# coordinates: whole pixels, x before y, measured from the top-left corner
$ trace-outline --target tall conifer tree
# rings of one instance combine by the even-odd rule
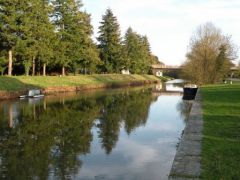
[[[56,26],[58,37],[57,52],[57,56],[58,62],[62,68],[62,75],[65,75],[65,68],[71,65],[76,68],[79,64],[83,66],[83,62],[89,61],[89,53],[93,58],[91,62],[97,62],[98,58],[97,51],[91,39],[92,31],[92,27],[90,23],[90,16],[85,12],[80,11],[82,4],[80,0],[53,0],[54,10],[54,23]],[[85,63],[86,66],[89,66],[89,64]]]
[[[42,73],[44,77],[46,74],[46,66],[53,56],[53,44],[55,43],[55,39],[56,37],[54,31],[54,27],[51,23],[49,17],[50,13],[52,13],[48,1],[44,0],[32,0],[34,5],[33,4],[32,11],[32,15],[31,17],[32,21],[30,30],[34,43],[32,47],[36,50],[38,59],[42,65]],[[32,67],[33,71],[34,71],[34,66]]]
[[[24,9],[26,5],[26,0],[22,0],[22,1],[18,0],[14,0],[8,1],[4,0],[0,0],[0,43],[1,49],[8,51],[8,75],[10,76],[12,75],[13,57],[13,53],[18,42],[22,37],[23,35],[23,19]]]
[[[126,53],[126,59],[128,59],[128,62],[130,70],[132,73],[136,73],[140,74],[144,73],[148,73],[149,67],[149,66],[151,63],[151,58],[152,58],[149,41],[148,40],[146,36],[142,36],[133,31],[132,28],[128,28],[124,38],[124,50]]]
[[[35,72],[36,60],[40,61],[37,63],[39,64],[43,64],[43,73],[42,73],[45,77],[46,73],[46,65],[53,55],[53,47],[52,49],[54,38],[55,38],[54,27],[50,22],[49,16],[50,12],[50,7],[48,3],[48,2],[41,0],[29,0],[28,7],[26,11],[24,12],[26,17],[25,20],[25,30],[26,38],[25,43],[21,43],[26,46],[25,47],[23,54],[25,57],[23,63],[25,67],[25,72],[30,63],[31,65],[32,63],[32,75],[35,75]]]
[[[90,15],[85,12],[78,11],[78,15],[77,20],[78,21],[78,25],[76,29],[75,30],[76,34],[75,35],[74,34],[76,42],[75,40],[73,46],[73,51],[75,50],[74,54],[71,55],[74,55],[70,58],[72,59],[71,64],[75,72],[77,69],[81,69],[84,74],[89,73],[96,71],[96,65],[100,63],[99,54],[98,50],[91,37],[93,33],[93,28],[91,24],[91,22]]]
[[[113,14],[112,10],[111,9],[107,9],[105,15],[103,15],[101,25],[99,28],[99,37],[97,38],[99,42],[100,56],[101,59],[103,63],[102,69],[100,69],[104,72],[112,73],[113,72],[118,72],[120,71],[123,58],[121,56],[121,37],[119,25],[117,21],[117,19]]]

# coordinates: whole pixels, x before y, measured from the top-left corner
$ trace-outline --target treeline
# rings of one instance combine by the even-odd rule
[[[0,0],[0,73],[10,75],[15,74],[36,75],[40,75],[52,74],[61,72],[62,76],[68,73],[81,73],[85,74],[98,73],[120,73],[122,69],[130,70],[131,73],[148,73],[150,64],[158,62],[157,57],[152,55],[149,42],[147,37],[138,34],[129,28],[124,37],[121,37],[120,28],[117,19],[112,12],[111,9],[107,9],[103,16],[99,30],[98,44],[92,40],[93,31],[90,14],[81,10],[83,3],[79,0],[14,0],[8,1],[4,0]]]

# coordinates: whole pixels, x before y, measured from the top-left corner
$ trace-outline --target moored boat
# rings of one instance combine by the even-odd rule
[[[195,98],[198,88],[199,87],[195,84],[186,84],[185,86],[184,84],[183,90],[184,94],[183,92],[183,99],[186,100],[191,100],[195,99]]]
[[[25,98],[37,98],[42,97],[45,95],[41,94],[41,91],[37,89],[31,89],[33,90],[29,90],[27,95],[22,95],[18,97],[22,99]]]

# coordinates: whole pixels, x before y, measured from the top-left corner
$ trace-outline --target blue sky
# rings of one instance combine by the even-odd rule
[[[160,60],[169,65],[180,65],[185,59],[185,55],[188,49],[189,39],[198,26],[207,22],[211,22],[221,29],[224,34],[231,35],[234,43],[238,46],[240,46],[240,0],[82,0],[84,5],[83,9],[92,15],[92,23],[94,27],[94,37],[96,37],[101,19],[107,8],[111,8],[118,19],[123,36],[128,27],[130,26],[137,32],[143,35],[147,35],[151,45],[152,52],[159,57]]]

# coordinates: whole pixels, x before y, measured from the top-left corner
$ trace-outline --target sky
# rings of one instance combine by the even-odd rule
[[[240,0],[82,0],[84,5],[82,9],[91,14],[92,24],[94,28],[94,38],[98,36],[98,27],[103,15],[107,8],[111,8],[114,14],[117,18],[120,25],[122,36],[126,32],[127,28],[131,26],[137,33],[148,36],[151,47],[152,53],[158,56],[159,60],[168,65],[179,65],[184,62],[190,39],[192,35],[196,30],[198,26],[210,22],[222,30],[223,34],[232,36],[232,41],[240,48]]]

